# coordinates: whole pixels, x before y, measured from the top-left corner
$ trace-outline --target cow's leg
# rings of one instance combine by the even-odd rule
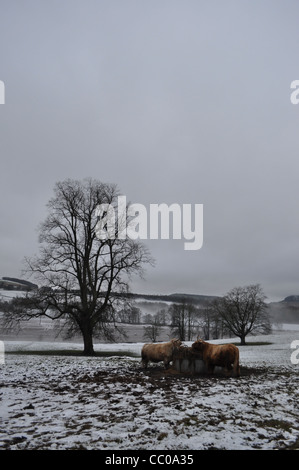
[[[236,355],[233,365],[233,375],[237,377],[241,376],[240,375],[239,357],[239,352],[238,349]]]
[[[143,356],[141,361],[144,368],[147,368],[148,362],[147,358],[144,357]]]
[[[240,369],[239,364],[238,364],[234,365],[234,366],[232,370],[232,376],[237,377],[241,376],[240,375]]]

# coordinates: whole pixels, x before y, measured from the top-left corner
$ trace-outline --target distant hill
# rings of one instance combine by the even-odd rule
[[[142,315],[147,314],[154,314],[163,309],[168,308],[169,305],[173,303],[180,303],[184,302],[191,303],[200,308],[204,308],[211,302],[220,296],[181,293],[163,294],[148,294],[130,293],[126,295],[133,300],[134,300],[141,311]],[[290,295],[278,302],[271,302],[266,305],[268,305],[270,317],[272,322],[283,323],[290,323],[299,324],[299,295]],[[30,291],[39,287],[35,284],[26,280],[12,277],[3,277],[0,280],[0,289],[15,291]]]
[[[18,290],[25,291],[23,290],[30,291],[35,289],[39,287],[37,285],[26,280],[16,278],[8,277],[2,277],[2,279],[0,279],[0,288],[10,290]]]
[[[198,307],[203,309],[212,301],[218,297],[212,296],[192,294],[177,293],[160,295],[162,294],[142,294],[132,293],[127,295],[134,302],[136,306],[140,311],[142,322],[146,315],[154,315],[162,311],[167,311],[170,305],[176,303],[184,303],[182,302],[190,303]]]
[[[272,302],[268,304],[270,311],[270,315],[273,322],[288,323],[294,323],[299,324],[299,295],[292,295],[285,297],[282,301],[278,302]]]
[[[287,296],[283,301],[284,302],[299,302],[299,295],[289,295],[291,296]]]

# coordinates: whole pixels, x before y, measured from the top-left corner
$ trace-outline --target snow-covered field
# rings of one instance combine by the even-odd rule
[[[291,343],[299,338],[299,330],[293,325],[269,336],[248,338],[248,341],[266,341],[273,344],[255,346],[251,345],[240,347],[241,378],[196,376],[182,376],[174,371],[164,371],[160,365],[152,365],[145,371],[140,365],[140,353],[143,343],[129,344],[125,343],[96,345],[96,350],[110,351],[111,355],[91,358],[74,356],[23,354],[19,351],[46,351],[52,349],[81,349],[82,345],[61,343],[29,342],[5,342],[5,364],[0,366],[0,449],[86,449],[125,450],[244,449],[282,449],[299,447],[299,364],[291,364]],[[116,355],[115,351],[122,351],[123,356]],[[129,353],[137,354],[132,358]]]

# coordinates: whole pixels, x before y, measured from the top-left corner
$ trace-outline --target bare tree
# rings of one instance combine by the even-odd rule
[[[144,329],[144,333],[143,335],[144,339],[147,339],[153,342],[156,342],[159,334],[160,334],[161,330],[161,325],[159,320],[158,313],[152,317],[149,326],[145,326]]]
[[[158,325],[166,325],[167,323],[167,319],[168,315],[167,313],[167,309],[161,308],[163,309],[158,310],[156,314],[155,313],[155,318],[157,322]]]
[[[196,315],[196,309],[194,305],[185,301],[181,303],[172,304],[169,308],[169,310],[171,317],[171,326],[173,334],[178,337],[182,341],[191,341],[195,331]]]
[[[201,315],[200,322],[200,326],[202,330],[203,335],[203,339],[208,340],[212,337],[212,332],[214,323],[214,319],[213,310],[211,304],[209,304],[202,310]]]
[[[246,336],[250,333],[270,333],[271,327],[267,307],[265,300],[266,298],[260,285],[256,284],[243,287],[237,287],[228,292],[225,296],[214,303],[214,308],[216,313],[222,320],[224,325],[231,333],[240,338],[242,346],[244,345]]]
[[[84,355],[94,355],[93,337],[99,335],[113,339],[116,306],[121,302],[122,294],[127,293],[129,276],[134,273],[142,274],[143,263],[153,263],[148,252],[139,241],[118,237],[117,230],[113,239],[108,238],[97,239],[97,209],[100,204],[108,204],[116,208],[118,191],[115,185],[106,184],[90,179],[79,181],[69,179],[56,184],[54,197],[48,203],[48,216],[41,225],[39,233],[40,252],[36,257],[26,260],[29,273],[43,286],[25,299],[16,299],[6,311],[10,319],[28,319],[34,316],[45,316],[53,319],[66,318],[70,329],[81,331],[84,344]]]
[[[120,321],[124,323],[135,324],[139,324],[140,322],[141,316],[141,312],[140,308],[139,308],[134,305],[131,304],[119,311],[119,317]]]
[[[221,338],[229,332],[225,326],[220,314],[218,313],[217,308],[217,302],[220,300],[215,300],[210,303],[203,309],[199,312],[201,313],[200,318],[199,326],[201,327],[203,338],[207,340]]]

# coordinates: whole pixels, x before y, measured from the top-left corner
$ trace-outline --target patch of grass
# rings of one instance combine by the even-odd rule
[[[292,426],[290,423],[283,420],[275,419],[268,419],[263,422],[264,427],[270,427],[283,430],[290,432],[292,428]]]
[[[272,418],[273,419],[268,419],[261,421],[256,421],[256,425],[263,429],[267,430],[269,428],[273,428],[280,431],[284,431],[291,432],[293,427],[292,424],[284,420]]]
[[[168,433],[164,432],[162,432],[158,435],[157,440],[160,441],[167,437],[168,435]]]
[[[299,448],[299,436],[294,443],[290,444],[287,448],[287,449],[292,450],[298,450]]]
[[[63,356],[86,357],[109,357],[113,356],[122,357],[126,356],[131,357],[139,357],[139,355],[131,351],[96,351],[94,356],[85,356],[83,352],[79,350],[16,350],[14,351],[5,351],[5,354],[22,355],[26,355],[31,356],[35,355],[40,356]]]

